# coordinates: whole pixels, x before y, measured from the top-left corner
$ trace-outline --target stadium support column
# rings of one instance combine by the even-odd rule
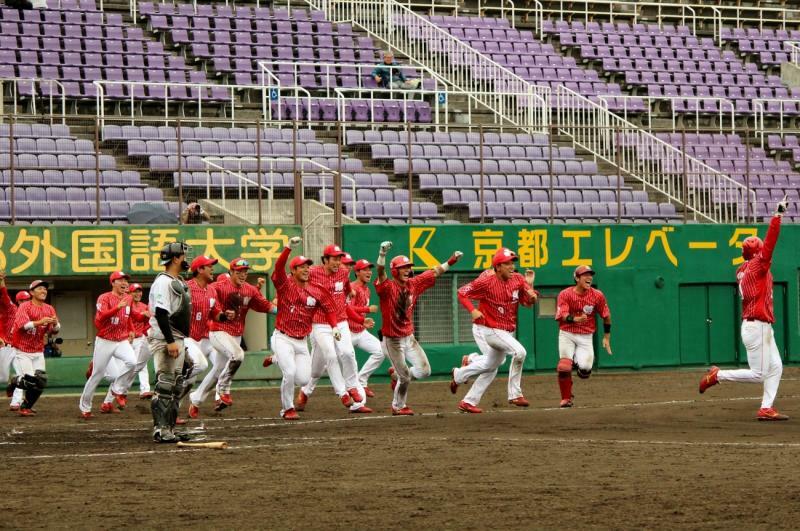
[[[292,155],[294,182],[294,224],[302,226],[303,222],[303,212],[302,177],[297,165],[297,147],[298,125],[296,118],[293,121]]]
[[[342,191],[343,181],[342,177],[343,159],[342,147],[343,141],[342,123],[337,121],[336,125],[337,133],[337,154],[338,158],[337,165],[337,170],[333,175],[334,225],[334,240],[338,245],[342,246]]]
[[[412,195],[413,191],[412,145],[411,138],[412,133],[411,130],[411,121],[406,121],[407,133],[407,144],[408,166],[408,197],[408,224],[410,225],[413,221],[413,199]]]

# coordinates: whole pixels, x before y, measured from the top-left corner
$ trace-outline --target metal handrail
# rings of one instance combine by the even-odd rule
[[[628,109],[627,102],[630,100],[640,99],[646,101],[648,105],[647,117],[648,121],[648,129],[652,129],[652,124],[653,114],[649,104],[655,101],[667,101],[672,102],[677,100],[692,101],[716,101],[721,104],[716,112],[719,117],[719,130],[721,134],[724,130],[723,116],[727,113],[722,109],[723,105],[727,106],[730,110],[730,132],[732,133],[736,131],[735,116],[735,103],[727,98],[710,96],[661,96],[627,95],[611,94],[609,95],[598,95],[597,98],[602,102],[604,107],[608,110],[608,100],[615,99],[623,99],[623,105],[622,116],[624,120],[628,120]],[[693,111],[683,111],[679,112],[675,110],[674,105],[672,105],[672,126],[673,132],[677,130],[677,116],[691,113]],[[694,112],[696,119],[696,130],[699,131],[699,118],[700,114],[709,114],[705,111],[700,111],[699,106]]]
[[[788,46],[790,54],[790,62],[796,66],[800,67],[800,42],[794,41],[784,41],[784,47]]]
[[[52,89],[54,85],[60,88],[61,97],[60,95],[62,114],[62,124],[65,124],[66,104],[66,99],[64,87],[60,81],[51,79],[37,78],[7,77],[0,77],[0,123],[5,114],[4,105],[5,98],[4,85],[7,82],[12,82],[12,96],[13,114],[17,114],[18,84],[22,82],[31,84],[31,92],[34,93],[34,85],[41,84],[47,83],[50,87],[49,94],[49,101],[51,116],[53,108],[53,91]],[[32,96],[32,113],[36,115],[36,96]]]
[[[797,116],[796,112],[790,113],[784,113],[784,108],[787,104],[791,104],[796,107],[800,106],[800,100],[796,99],[782,98],[758,98],[752,100],[754,116],[754,133],[756,138],[760,140],[761,147],[764,148],[764,138],[766,133],[773,132],[767,129],[766,124],[766,105],[770,103],[779,103],[778,121],[779,125],[778,133],[783,137],[784,131],[784,119],[790,116],[793,118]]]
[[[355,88],[350,88],[340,87],[333,90],[336,96],[338,115],[343,125],[343,131],[346,131],[345,108],[347,100],[362,100],[367,99],[370,107],[370,114],[374,117],[374,111],[375,101],[403,101],[403,111],[405,116],[408,109],[409,96],[420,96],[419,100],[424,101],[423,95],[434,95],[434,118],[433,123],[438,131],[442,122],[440,118],[440,104],[444,106],[444,121],[446,124],[448,114],[447,105],[448,99],[446,90],[439,92],[430,90],[410,89]],[[359,96],[356,98],[348,98],[345,93],[354,93]],[[399,100],[390,97],[397,94],[403,97]],[[376,122],[371,118],[369,124],[374,127]],[[386,94],[389,97],[376,97],[376,93],[379,96]],[[365,93],[369,96],[366,98],[360,96]],[[439,99],[440,94],[444,94],[444,98]],[[414,101],[418,98],[410,98]]]

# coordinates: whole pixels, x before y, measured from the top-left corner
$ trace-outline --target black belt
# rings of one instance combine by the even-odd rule
[[[760,320],[756,319],[744,319],[744,321],[749,322],[761,322]]]
[[[277,331],[281,333],[281,334],[296,340],[301,340],[306,339],[304,338],[308,336],[299,337],[296,337],[288,334],[280,330]]]

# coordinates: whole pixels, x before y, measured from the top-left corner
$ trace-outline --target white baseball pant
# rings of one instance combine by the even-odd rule
[[[207,397],[212,387],[215,387],[221,374],[227,365],[229,358],[226,354],[217,350],[209,340],[211,347],[209,358],[211,362],[211,368],[206,374],[197,389],[190,393],[189,397],[192,404],[198,407]],[[218,392],[214,395],[218,399]]]
[[[149,352],[146,336],[143,335],[135,338],[132,345],[138,362],[139,359],[144,358],[148,360],[152,357]],[[146,362],[138,371],[139,389],[139,393],[141,394],[152,391],[151,390],[149,379],[149,370]]]
[[[718,374],[718,380],[748,383],[763,383],[764,387],[761,408],[772,408],[779,386],[782,373],[782,363],[780,353],[774,338],[774,332],[770,323],[759,321],[743,321],[741,328],[741,337],[747,351],[749,369],[725,370],[720,370]]]
[[[509,371],[508,388],[508,396],[509,400],[523,396],[521,388],[522,365],[526,356],[526,350],[509,331],[473,324],[473,336],[482,354],[478,356],[471,356],[469,364],[464,367],[457,368],[454,372],[455,381],[459,384],[466,383],[471,377],[478,376],[463,400],[471,405],[476,406],[495,377],[500,366],[505,360],[507,355],[511,355],[512,359]]]
[[[10,344],[0,348],[0,382],[8,382],[11,375],[11,369],[14,368],[15,374],[20,374],[16,367],[16,351]],[[23,399],[23,389],[15,388],[11,401],[11,405],[19,406]]]
[[[412,333],[412,335],[396,338],[384,337],[383,341],[384,349],[394,368],[397,379],[397,384],[395,388],[392,405],[395,410],[405,408],[409,386],[412,379],[420,379],[427,378],[431,373],[431,368],[426,354]],[[410,369],[406,360],[411,364]]]
[[[352,335],[352,343],[354,347],[366,351],[370,356],[365,362],[358,374],[359,383],[363,387],[367,387],[369,378],[380,366],[386,357],[381,342],[373,335],[366,330],[362,331]]]
[[[333,336],[333,330],[331,326],[326,324],[313,324],[310,338],[312,347],[311,354],[311,377],[309,383],[302,387],[303,394],[309,395],[313,393],[316,384],[326,371],[335,394],[340,397],[347,393],[344,377],[339,363],[337,343]],[[340,341],[345,339],[343,335]],[[349,328],[348,330],[348,341],[349,339]]]
[[[100,337],[96,337],[93,355],[93,369],[92,374],[86,383],[79,401],[79,407],[82,412],[90,412],[92,407],[92,397],[98,385],[105,376],[109,360],[113,357],[121,361],[125,367],[125,371],[111,383],[110,391],[117,394],[126,394],[135,375],[138,371],[137,362],[131,343],[126,340],[120,341],[111,341]]]
[[[559,332],[559,342],[558,342],[560,358],[564,358],[569,359],[576,363],[581,370],[586,371],[592,370],[594,359],[593,334],[577,334],[561,330]]]
[[[211,343],[214,349],[225,357],[226,361],[217,380],[217,390],[218,394],[229,394],[233,377],[236,370],[238,370],[238,366],[232,367],[232,363],[237,362],[242,363],[245,353],[241,346],[241,336],[232,336],[226,332],[220,331],[214,331],[210,333]]]
[[[112,357],[107,364],[106,370],[101,381],[106,380],[110,383],[112,383],[125,372],[125,364],[119,360]],[[114,396],[112,392],[112,387],[110,384],[103,402],[104,403],[112,403],[114,399]]]
[[[356,410],[366,405],[366,395],[358,378],[358,369],[350,331],[347,321],[341,321],[336,325],[341,334],[340,340],[336,341],[333,337],[333,332],[331,327],[327,325],[318,325],[322,327],[327,327],[327,331],[323,328],[318,329],[317,337],[324,336],[323,342],[328,340],[326,334],[328,334],[334,345],[335,356],[333,364],[337,369],[341,369],[337,377],[342,379],[345,391],[341,394],[337,392],[337,387],[333,382],[334,380],[329,370],[328,374],[335,392],[340,397],[349,390],[355,388],[363,399],[359,402],[353,402],[350,407],[351,410]],[[328,366],[323,366],[320,374],[316,376],[314,370],[314,353],[318,348],[318,344],[315,340],[314,329],[317,325],[312,325],[312,376],[308,383],[303,387],[303,391],[308,397],[312,394],[321,378]]]
[[[307,384],[311,376],[311,355],[308,350],[307,338],[298,339],[291,337],[275,329],[271,339],[271,346],[275,363],[280,369],[283,375],[281,385],[281,402],[282,408],[280,412],[280,417],[288,410],[294,408],[293,398],[295,386],[302,386]]]
[[[208,359],[214,351],[209,338],[204,338],[198,341],[188,337],[184,341],[186,352],[192,362],[193,366],[191,371],[187,378],[187,382],[192,383],[196,381],[197,376],[207,370],[209,365]]]

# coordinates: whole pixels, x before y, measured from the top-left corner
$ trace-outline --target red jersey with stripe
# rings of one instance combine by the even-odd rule
[[[514,272],[508,280],[503,280],[492,270],[486,270],[477,279],[461,287],[458,291],[459,302],[470,312],[475,309],[471,301],[475,300],[479,301],[478,310],[485,316],[473,322],[477,324],[493,328],[512,332],[516,329],[518,305],[531,306],[535,300],[527,294],[530,287],[521,274]]]
[[[145,335],[150,327],[149,322],[149,318],[143,313],[148,311],[148,305],[140,301],[138,302],[133,302],[132,307],[133,325],[135,337],[141,337]]]
[[[420,295],[435,284],[436,276],[433,270],[429,270],[412,277],[402,287],[396,280],[388,278],[382,282],[376,279],[375,284],[376,292],[379,296],[382,319],[381,334],[386,337],[403,337],[412,335],[414,331],[413,318],[413,310]]]
[[[29,354],[43,354],[45,342],[45,337],[54,329],[54,325],[50,324],[46,325],[39,325],[29,330],[25,329],[25,325],[30,322],[37,321],[45,317],[50,317],[57,318],[56,312],[52,306],[46,303],[39,305],[35,305],[30,301],[26,301],[19,306],[14,321],[12,343],[16,349]]]
[[[575,286],[562,290],[559,294],[557,300],[557,310],[555,319],[559,321],[559,328],[564,331],[577,334],[593,334],[596,329],[596,314],[605,319],[611,316],[605,296],[601,291],[591,287],[582,294],[577,293]],[[562,321],[568,315],[576,316],[585,315],[589,318],[579,323]]]
[[[200,286],[196,279],[192,279],[187,282],[190,292],[192,307],[192,317],[189,336],[194,340],[199,341],[209,337],[210,328],[209,322],[215,320],[216,316],[221,313],[218,302],[215,288],[210,284],[204,287]]]
[[[356,294],[348,300],[348,304],[353,311],[358,314],[368,313],[369,309],[370,290],[368,285],[364,285],[359,282],[351,284],[353,290]],[[349,312],[348,315],[348,325],[351,333],[359,333],[365,329],[363,316],[359,318]]]
[[[318,286],[330,293],[335,305],[337,323],[348,319],[346,311],[347,299],[351,291],[351,285],[349,279],[349,269],[344,266],[340,266],[336,272],[329,274],[321,264],[316,266],[311,266],[309,270],[309,282]],[[313,322],[316,324],[325,324],[328,322],[322,313],[316,313]]]
[[[316,322],[317,314],[322,314],[325,323],[334,328],[338,322],[335,302],[329,292],[317,285],[308,283],[303,287],[292,278],[289,278],[286,272],[286,263],[291,252],[291,248],[287,247],[282,252],[277,261],[271,278],[277,292],[278,310],[276,321],[276,329],[290,337],[303,338],[311,334],[312,322]]]
[[[268,313],[273,307],[272,303],[263,296],[257,287],[246,282],[239,286],[235,286],[232,280],[222,280],[212,284],[221,306],[220,311],[232,310],[237,314],[233,319],[226,322],[210,321],[210,331],[223,331],[235,337],[242,336],[244,331],[246,316],[251,309],[257,312]]]
[[[11,343],[13,324],[16,313],[17,307],[10,298],[6,287],[0,287],[0,337],[6,344]]]
[[[97,301],[94,323],[98,331],[97,336],[110,341],[119,341],[128,340],[130,332],[134,332],[133,319],[131,313],[130,296],[126,295],[119,296],[111,292],[106,292],[99,297]],[[127,300],[128,304],[120,308],[118,306],[121,300]]]
[[[761,252],[744,263],[737,269],[736,276],[739,287],[739,292],[742,299],[742,318],[761,321],[770,323],[774,323],[773,291],[773,276],[770,270],[773,253],[780,231],[781,217],[775,215],[770,222]]]

